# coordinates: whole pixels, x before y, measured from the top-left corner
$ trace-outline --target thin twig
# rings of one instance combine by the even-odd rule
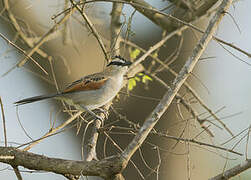
[[[104,131],[104,133],[106,136],[112,143],[121,153],[123,150],[109,135],[109,134]],[[142,179],[144,180],[145,178],[135,163],[130,159],[130,161],[137,171]]]
[[[250,128],[248,127],[244,129],[239,133],[225,141],[226,142],[221,143],[221,145],[224,145],[228,143],[239,136],[247,130]]]
[[[188,83],[189,82],[185,82],[184,85],[184,86],[187,90],[187,91],[191,93],[202,107],[216,120],[222,125],[231,136],[234,136],[232,132],[223,121],[221,121],[218,117],[206,104],[202,99],[196,92]],[[175,71],[165,64],[159,59],[151,54],[148,55],[153,58],[157,62],[163,66],[163,68],[167,69],[173,75],[174,75],[176,78],[178,74]],[[124,40],[123,41],[123,42],[138,49],[144,53],[148,52],[142,48],[138,46],[132,42]],[[181,28],[180,30],[182,30]]]
[[[248,148],[250,136],[251,130],[251,126],[250,124],[247,136],[246,144],[245,157],[247,161],[248,159]]]
[[[39,137],[41,138],[35,139],[34,140],[21,144],[17,144],[18,146],[14,147],[18,149],[19,149],[23,147],[34,143],[38,141],[40,141],[46,138],[42,137]],[[47,138],[54,136],[61,133],[74,127],[76,127],[76,124],[75,124],[71,126],[66,128],[63,128],[59,130],[58,131],[51,134],[46,137]]]
[[[1,33],[0,32],[0,37],[6,41],[7,43],[11,45],[15,48],[25,56],[30,59],[44,72],[48,75],[47,71],[39,64],[37,63],[35,59],[28,54],[21,48],[17,45],[11,41]]]
[[[67,21],[71,15],[76,9],[74,7],[72,10],[67,13],[66,13],[64,17],[50,29],[41,37],[40,36],[39,40],[34,43],[28,43],[28,41],[25,35],[22,36],[22,37],[27,44],[31,47],[31,49],[27,54],[28,57],[32,56],[35,52],[40,52],[40,48],[43,44],[49,40],[50,40],[55,37],[55,33],[57,33],[58,27],[59,26]],[[19,33],[22,32],[20,27],[19,27],[17,22],[13,14],[10,14],[9,6],[8,4],[8,0],[4,0],[6,10],[8,10],[9,14],[9,16],[11,19],[16,28]],[[26,57],[21,60],[14,66],[7,71],[4,75],[8,74],[9,72],[16,68],[22,67],[28,60],[28,58]],[[47,58],[50,56],[46,55],[46,59]],[[46,71],[44,72],[47,74],[48,74]],[[39,53],[40,55],[42,54],[40,53]],[[15,25],[16,24],[18,25]]]
[[[243,154],[235,151],[231,149],[226,148],[219,146],[214,145],[202,142],[194,140],[195,139],[190,139],[178,137],[168,135],[161,133],[157,132],[159,133],[152,133],[150,134],[155,134],[155,135],[169,139],[172,139],[178,141],[188,142],[196,144],[203,146],[211,147],[213,148],[222,150],[228,152],[239,155],[239,156],[243,156]]]
[[[15,173],[18,180],[23,180],[23,179],[19,170],[17,166],[12,166],[12,168],[13,168]]]
[[[111,14],[112,18],[111,19],[111,34],[112,38],[111,45],[111,49],[115,48],[114,54],[112,52],[111,56],[115,54],[119,54],[120,53],[116,53],[116,49],[119,49],[120,45],[120,16],[122,12],[123,4],[114,3],[113,6]],[[96,147],[99,135],[98,131],[102,124],[101,120],[96,119],[95,121],[94,119],[94,123],[90,137],[88,141],[88,142],[83,149],[83,152],[85,149],[86,153],[81,153],[85,155],[83,160],[90,161],[94,159],[97,159],[96,154]],[[102,49],[105,55],[107,61],[109,60],[107,56],[106,50],[100,37],[88,18],[84,13],[84,12],[80,10],[77,5],[77,8],[82,15],[85,20],[88,24],[88,25],[92,30],[92,31],[99,42]],[[107,104],[104,110],[108,112],[109,109],[111,104]],[[99,114],[105,119],[105,117],[106,117],[104,113]],[[71,1],[74,6],[75,4]]]
[[[20,120],[19,114],[18,111],[18,106],[16,106],[16,115],[18,123],[25,134],[32,142],[33,140],[33,139],[26,130],[22,124]]]
[[[119,0],[89,0],[87,1],[78,3],[81,4],[85,4],[99,2],[112,2],[128,4],[132,5],[134,7],[139,7],[135,9],[142,9],[140,12],[144,15],[145,15],[143,12],[149,11],[151,15],[150,17],[158,17],[156,18],[159,19],[160,19],[164,17],[170,18],[178,23],[182,24],[184,26],[180,27],[183,28],[184,27],[185,29],[189,27],[203,34],[206,32],[202,30],[191,23],[183,21],[169,14],[167,14],[156,9],[149,4],[142,0],[140,0],[143,3],[138,3],[139,0],[126,0],[127,1]],[[251,57],[251,54],[243,50],[238,47],[234,46],[234,45],[223,40],[218,38],[219,37],[212,36],[213,39],[222,43],[236,50],[241,52],[249,57]],[[151,20],[157,24],[157,25],[163,27],[161,28],[166,29],[165,27],[166,25],[168,29],[169,23],[161,22],[163,23],[157,23],[151,18],[150,19]],[[69,11],[69,9],[64,10],[66,11],[60,12],[60,15],[64,13]],[[203,15],[206,16],[208,16],[208,14]],[[155,16],[153,15],[155,12]],[[56,17],[59,15],[55,15]],[[149,18],[149,16],[145,16],[147,17]],[[76,3],[75,7],[77,5]],[[209,15],[211,13],[210,11]],[[203,16],[202,14],[201,18]]]
[[[20,36],[23,41],[31,48],[32,48],[37,41],[37,36],[36,38],[30,37],[24,33],[21,27],[18,23],[18,20],[16,19],[14,14],[13,14],[9,5],[9,0],[5,0],[1,1],[3,2],[4,9],[3,10],[7,12],[8,17],[13,25],[17,32],[17,37]],[[37,53],[44,58],[47,58],[48,56],[45,52],[40,49],[39,50],[38,48]]]
[[[151,167],[150,166],[146,161],[143,154],[141,147],[139,149],[139,153],[140,157],[142,160],[142,161],[147,168],[152,172],[157,173],[157,171]]]
[[[84,13],[76,2],[72,0],[70,0],[70,1],[75,8],[76,6],[76,8],[79,12],[87,24],[95,38],[96,38],[104,54],[106,61],[109,62],[109,59],[107,51],[103,42],[98,32],[86,14]]]
[[[201,127],[202,128],[206,131],[209,136],[214,137],[213,133],[206,127],[203,125],[202,121],[199,117],[199,115],[193,107],[187,103],[187,102],[178,92],[175,97],[178,100],[180,100],[180,102],[187,110],[193,117],[194,119],[198,121]],[[163,81],[155,75],[152,75],[152,77],[160,83],[167,89],[171,88]]]
[[[199,42],[198,42],[191,55],[183,67],[178,75],[173,82],[169,89],[160,102],[146,120],[135,137],[134,138],[121,154],[125,162],[128,162],[132,156],[136,151],[142,144],[155,125],[167,109],[180,88],[184,83],[188,77],[190,73],[194,68],[200,57],[206,48],[213,35],[217,29],[218,25],[224,14],[221,12],[227,11],[233,0],[223,0],[219,7],[217,11],[210,21],[206,31],[205,32]]]
[[[70,37],[70,32],[69,34],[70,30],[68,21],[66,21],[63,26],[63,31],[62,29],[63,35],[63,44],[65,45],[69,44],[70,40],[71,40]],[[65,0],[64,5],[64,10],[68,8],[69,4],[69,1],[67,0]],[[67,12],[65,12],[65,15],[67,15]]]
[[[4,137],[4,143],[6,148],[8,144],[7,141],[7,134],[6,125],[6,121],[4,111],[4,109],[1,97],[0,96],[0,100],[1,110],[3,123]]]
[[[64,128],[66,126],[73,121],[82,114],[82,111],[79,111],[71,117],[66,121],[60,125],[53,129],[52,129],[41,138],[37,141],[34,142],[23,149],[24,151],[28,151],[30,149],[35,145],[37,144],[44,139],[60,129]]]

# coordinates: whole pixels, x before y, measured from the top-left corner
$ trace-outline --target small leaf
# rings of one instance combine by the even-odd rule
[[[138,49],[136,49],[130,53],[130,56],[132,60],[136,59],[139,54],[140,54],[140,50]]]
[[[144,76],[146,74],[142,73],[139,73],[136,75],[140,76]]]
[[[133,77],[132,79],[129,79],[128,84],[128,90],[131,91],[136,85],[136,81]]]
[[[140,78],[136,76],[134,79],[139,82],[141,81]]]
[[[145,74],[142,78],[142,82],[145,83],[146,83],[147,79],[148,80],[152,81],[152,78],[150,76],[146,75]]]

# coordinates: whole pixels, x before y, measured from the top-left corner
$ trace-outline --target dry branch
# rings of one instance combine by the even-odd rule
[[[111,35],[111,40],[110,47],[111,55],[112,57],[116,55],[120,55],[120,45],[121,39],[122,39],[120,34],[121,32],[121,25],[120,18],[122,13],[123,5],[122,3],[113,3],[113,5],[111,15],[110,31]]]
[[[93,161],[89,162],[85,161],[79,161],[67,160],[56,158],[51,158],[41,155],[19,150],[15,148],[11,147],[0,147],[0,158],[0,162],[9,164],[13,166],[22,166],[28,169],[35,170],[40,170],[49,172],[53,172],[57,174],[65,175],[69,174],[74,175],[80,175],[99,176],[105,178],[112,176],[119,173],[123,168],[125,164],[121,164],[121,159],[115,156],[111,157],[98,161]],[[1,156],[6,157],[14,157],[14,159],[2,158]]]
[[[75,1],[71,0],[69,1],[72,3],[73,7],[77,7],[76,8],[79,12],[87,24],[95,38],[96,38],[104,54],[106,61],[109,62],[109,57],[106,49],[101,37],[96,29],[93,24],[88,17],[85,12],[83,12],[79,6]]]
[[[244,163],[239,164],[236,166],[214,177],[209,179],[210,180],[227,180],[241,173],[250,168],[251,168],[251,160],[249,159],[243,162]]]
[[[218,25],[224,14],[228,9],[232,2],[232,0],[223,0],[216,13],[210,22],[205,32],[200,40],[197,44],[189,58],[162,99],[147,119],[134,138],[131,142],[121,154],[122,155],[109,157],[99,161],[74,161],[47,157],[9,147],[0,147],[0,162],[6,163],[11,165],[14,167],[22,166],[29,169],[38,170],[42,170],[52,172],[66,176],[69,175],[76,175],[99,176],[108,179],[122,179],[121,173],[126,166],[128,162],[136,151],[142,144],[148,135],[172,102],[179,90],[191,73],[210,40],[213,38],[213,35],[216,30]],[[237,166],[231,171],[229,170],[223,174],[218,176],[221,178],[226,177],[233,177],[234,174],[241,172],[250,167],[251,163],[249,159],[244,164]],[[67,123],[71,122],[82,112],[79,112],[67,121]],[[153,53],[151,48],[148,53],[145,53],[145,57]],[[100,126],[100,125],[96,126],[97,130]],[[94,132],[98,135],[98,130]],[[93,140],[97,143],[97,138]],[[232,176],[227,176],[227,172]],[[236,171],[237,168],[240,171]],[[82,10],[81,13],[83,15]]]
[[[143,61],[146,56],[145,56],[146,54],[153,58],[155,60],[160,64],[173,75],[176,77],[178,74],[172,69],[169,66],[164,63],[159,59],[152,54],[150,53],[152,52],[159,47],[160,44],[162,40],[155,45],[147,51],[145,50],[133,43],[132,42],[123,40],[123,43],[125,43],[130,46],[134,47],[138,49],[144,53],[144,56],[140,57],[137,61],[136,59],[136,63],[139,63]],[[217,121],[222,125],[231,136],[234,136],[230,129],[227,126],[224,122],[220,120],[220,119],[206,104],[203,100],[194,89],[190,86],[188,82],[186,82],[185,81],[184,86],[188,92],[192,94],[193,96],[204,109]],[[171,37],[173,34],[174,36],[175,32],[181,31],[187,27],[185,26],[184,26],[179,29],[178,29],[167,36],[165,37]],[[166,85],[166,83],[160,83],[162,84],[166,87],[168,88]],[[159,81],[160,79],[158,78],[154,78],[157,79]],[[154,76],[153,74],[152,76]]]
[[[224,14],[228,9],[232,2],[232,0],[224,0],[219,7],[216,13],[210,21],[208,26],[205,32],[200,40],[197,44],[192,53],[192,54],[187,61],[170,87],[170,88],[157,106],[146,120],[140,129],[138,133],[131,142],[122,153],[122,157],[128,162],[132,156],[136,151],[142,144],[154,126],[158,121],[167,109],[180,88],[184,83],[195,66],[210,40],[211,40],[213,35],[217,29],[218,25]]]
[[[4,110],[4,108],[1,97],[0,98],[1,113],[2,115],[3,126],[4,140],[5,147],[7,147],[8,142],[7,141],[7,135],[6,122]]]
[[[79,111],[71,117],[66,121],[57,127],[52,129],[41,138],[38,140],[32,143],[26,147],[25,146],[24,151],[28,151],[30,149],[35,145],[37,144],[44,139],[48,137],[59,130],[63,128],[69,124],[81,115],[84,112]]]
[[[119,56],[119,51],[116,51],[117,50],[119,50],[120,38],[120,25],[121,27],[120,20],[120,16],[122,12],[123,4],[118,3],[114,3],[113,6],[112,13],[111,11],[111,56],[118,54]],[[84,151],[86,151],[85,155],[84,160],[89,161],[94,160],[92,159],[97,159],[96,154],[96,147],[99,135],[98,129],[102,126],[102,122],[100,120],[96,119],[95,118],[93,125],[92,131],[89,139],[83,150]],[[111,102],[104,107],[104,110],[108,112],[109,109],[111,105]],[[98,115],[104,119],[106,118],[106,116],[103,112]],[[114,48],[115,48],[115,51],[112,50]],[[101,47],[103,46],[100,43]],[[121,176],[118,177],[122,177],[122,174]]]

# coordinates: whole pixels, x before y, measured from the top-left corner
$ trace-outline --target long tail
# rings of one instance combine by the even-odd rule
[[[56,97],[62,94],[51,94],[49,95],[45,95],[37,96],[29,98],[23,99],[14,103],[14,104],[18,106],[19,105],[21,105],[31,103],[38,101],[41,101],[42,100],[51,98]]]

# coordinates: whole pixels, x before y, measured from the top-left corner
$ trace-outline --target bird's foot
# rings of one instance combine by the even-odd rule
[[[109,111],[107,109],[101,108],[97,108],[97,110],[98,110],[102,113],[104,114],[106,120],[107,118],[108,120],[109,115]]]

